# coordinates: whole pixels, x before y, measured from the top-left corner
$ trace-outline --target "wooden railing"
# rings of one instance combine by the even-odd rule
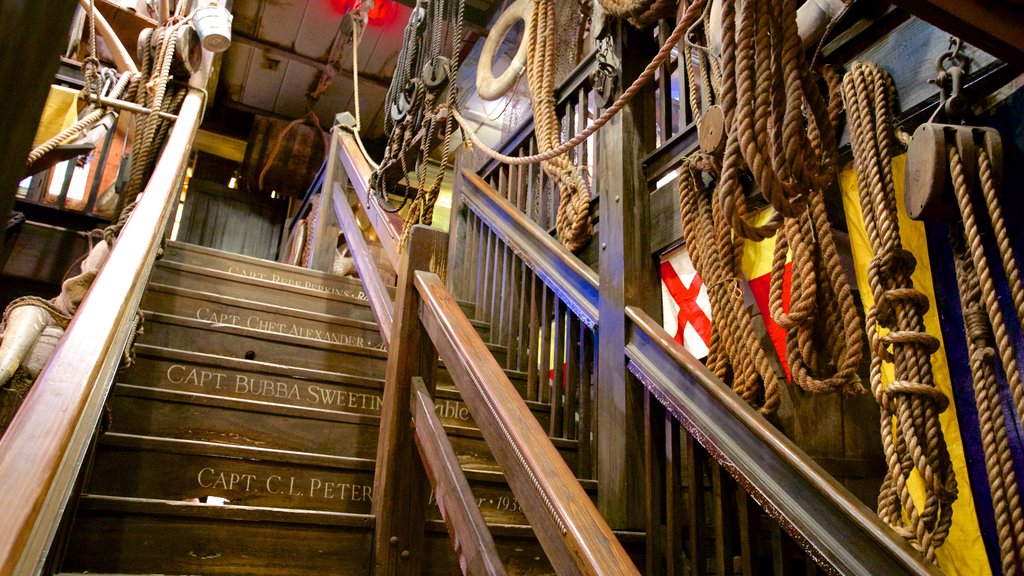
[[[445,449],[448,439],[436,437],[444,432],[430,412],[434,367],[440,357],[485,439],[554,568],[561,574],[637,574],[624,549],[606,524],[549,437],[550,430],[543,429],[502,366],[495,359],[438,275],[446,269],[447,234],[418,225],[413,230],[406,253],[399,259],[399,283],[393,308],[385,298],[370,298],[380,328],[391,332],[374,493],[374,509],[377,520],[375,564],[384,573],[418,574],[424,514],[421,493],[429,477],[465,573],[501,574],[503,570],[475,500],[469,497],[465,476],[453,463],[454,454]],[[346,146],[353,136],[338,130],[332,154],[339,154],[346,171],[334,193],[334,206],[363,281],[369,287],[379,283],[378,272],[371,259],[354,254],[365,246],[341,187],[348,179],[363,202],[370,199],[367,188],[368,165],[348,156],[357,150]],[[576,429],[576,408],[567,410],[563,401],[550,399],[553,419],[566,436],[590,435],[585,426]],[[564,316],[552,330],[563,343],[585,334],[589,327],[580,321],[559,326]],[[395,221],[377,212],[373,201],[364,204],[381,237],[398,237],[386,226]],[[414,437],[427,475],[413,458]],[[498,313],[492,331],[509,313]],[[529,380],[548,382],[547,372]],[[393,325],[383,324],[390,315]],[[415,414],[415,430],[409,423]]]
[[[136,313],[181,184],[194,136],[202,119],[206,101],[205,90],[214,55],[204,51],[203,65],[190,81],[191,87],[151,178],[94,284],[0,443],[0,573],[34,574],[42,571],[63,516],[75,497],[75,487],[87,452],[96,432],[104,404],[136,318]]]
[[[764,558],[778,565],[800,563],[792,554],[801,550],[817,564],[841,574],[929,574],[935,571],[901,538],[818,465],[688,353],[650,317],[637,308],[626,307],[626,354],[629,368],[641,381],[650,395],[645,417],[649,450],[668,452],[647,474],[658,486],[648,486],[649,515],[647,556],[660,555],[674,559],[667,573],[681,573],[682,564],[700,574],[710,565],[731,572],[734,555],[756,566]],[[524,223],[516,210],[503,206],[502,195],[469,172],[461,195],[470,211],[515,253],[525,253],[550,243],[551,237],[538,226]],[[581,309],[595,309],[597,288],[593,272],[578,263],[562,248],[534,256],[529,260],[538,278],[555,279],[562,298],[581,298],[574,305]],[[758,547],[759,528],[746,499],[747,493],[797,546],[788,546],[778,532],[759,540],[768,546]],[[709,487],[714,501],[707,507],[703,504]],[[730,475],[734,481],[731,488],[723,483]],[[592,321],[600,327],[602,319],[595,316]]]

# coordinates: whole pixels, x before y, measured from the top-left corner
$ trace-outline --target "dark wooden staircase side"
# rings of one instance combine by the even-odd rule
[[[119,372],[108,403],[109,427],[98,437],[61,568],[66,573],[171,574],[371,574],[372,563],[374,474],[387,353],[358,281],[172,242],[157,265],[142,302],[146,328],[136,343],[136,364]],[[435,408],[510,574],[550,574],[554,572],[471,415],[439,361]],[[429,497],[422,567],[424,574],[448,575],[460,572],[436,503]],[[575,440],[552,439],[562,457],[574,469],[578,450]],[[547,404],[529,402],[529,409],[546,429],[551,410]],[[525,388],[526,374],[506,371],[514,385]],[[596,498],[596,482],[581,482],[591,499]],[[497,359],[507,352],[501,346],[488,347]],[[489,326],[475,321],[474,330],[485,335]]]

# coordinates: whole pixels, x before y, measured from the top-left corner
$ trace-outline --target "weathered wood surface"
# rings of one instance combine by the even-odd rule
[[[90,496],[82,500],[75,530],[69,543],[64,570],[115,573],[241,575],[275,575],[370,574],[369,548],[373,523],[373,517],[325,512],[220,506],[181,502]],[[111,540],[111,534],[119,535],[116,546]]]
[[[389,342],[391,328],[394,316],[394,306],[392,292],[387,290],[376,263],[370,252],[362,232],[358,225],[346,192],[348,185],[348,179],[346,174],[338,183],[332,183],[331,189],[332,205],[353,258],[357,270],[363,282],[366,293],[381,333],[384,337],[385,343]],[[336,146],[339,140],[333,139]]]
[[[586,504],[585,493],[542,429],[529,416],[529,412],[516,390],[504,376],[500,366],[487,351],[485,346],[473,332],[454,299],[435,274],[421,272],[416,274],[416,287],[423,301],[419,313],[427,332],[451,371],[490,448],[494,453],[552,564],[559,573],[620,574],[637,573],[630,560],[594,506]]]
[[[206,395],[219,398],[291,407],[339,411],[354,414],[379,415],[382,402],[383,378],[355,376],[341,372],[319,371],[161,348],[141,344],[136,347],[137,358],[134,366],[119,371],[118,382],[169,391]],[[436,412],[445,425],[474,428],[475,422],[455,389],[440,387],[435,392]],[[548,426],[550,411],[548,405],[537,402],[526,402],[544,429]]]
[[[429,488],[424,470],[415,452],[414,432],[411,426],[410,398],[412,378],[417,375],[433,386],[437,352],[419,322],[419,298],[414,285],[414,275],[417,270],[444,271],[446,263],[447,236],[442,232],[418,224],[412,231],[406,251],[401,260],[395,307],[396,312],[389,341],[393,343],[388,356],[374,492],[377,496],[374,507],[377,529],[374,540],[374,566],[377,573],[414,576],[420,573],[423,547],[423,520],[422,497]]]
[[[183,176],[190,147],[205,105],[205,86],[212,63],[212,55],[204,52],[203,67],[191,80],[193,88],[185,98],[179,116],[139,204],[122,231],[120,243],[115,247],[66,333],[0,443],[0,509],[5,510],[0,525],[0,571],[38,572],[46,560],[49,548],[74,489],[79,470],[101,415],[103,401],[130,333],[139,302]],[[59,17],[64,13],[59,7],[35,2],[33,8],[39,7],[38,22],[53,28],[54,18],[42,16],[48,8]],[[46,65],[30,66],[19,56],[19,69],[46,79]],[[12,73],[4,76],[14,82],[22,76]],[[21,41],[25,45],[35,44],[39,37]],[[7,54],[22,54],[21,50],[3,51]],[[12,26],[26,23],[19,20],[10,20]],[[19,114],[35,117],[20,108]],[[10,148],[21,151],[21,144]]]
[[[381,335],[373,323],[257,302],[254,301],[150,283],[142,302],[142,308],[150,311],[274,333],[292,335],[332,342],[361,342],[369,346],[383,344]]]
[[[240,276],[261,279],[271,282],[338,294],[344,294],[363,290],[361,280],[293,266],[285,264],[187,243],[169,241],[165,250],[164,261],[174,261],[217,270]],[[388,287],[388,292],[393,296],[394,288]]]
[[[251,277],[243,277],[212,269],[171,261],[158,261],[151,277],[152,282],[163,285],[223,295],[228,297],[246,299],[323,314],[339,316],[362,321],[374,321],[362,289],[340,288],[334,291],[281,284]]]
[[[345,343],[255,330],[226,323],[219,323],[150,312],[146,316],[146,331],[138,337],[138,342],[150,345],[282,365],[292,365],[316,370],[341,371],[357,376],[378,377],[383,370],[387,354],[379,348],[379,343],[347,339]]]
[[[452,545],[464,573],[477,574],[484,576],[504,576],[506,572],[496,550],[492,536],[488,530],[476,496],[459,464],[457,457],[434,410],[434,402],[422,379],[413,378],[411,409],[415,418],[416,444],[433,490],[434,499],[448,530]]]
[[[612,527],[620,529],[641,529],[644,525],[644,453],[636,448],[643,445],[643,390],[628,371],[623,351],[626,339],[624,306],[637,306],[649,312],[660,312],[660,279],[650,254],[650,220],[648,206],[649,194],[641,163],[644,153],[654,148],[654,134],[650,129],[655,119],[653,88],[648,87],[598,134],[597,174],[594,180],[600,201],[599,314],[602,319],[598,333],[598,350],[603,351],[597,358],[596,410],[599,420],[595,431],[597,479],[602,488],[599,498],[599,508]],[[624,62],[630,59],[645,61],[657,50],[651,35],[638,33],[622,21],[606,22],[615,40],[615,53]],[[640,71],[637,67],[621,67],[617,87],[628,87]]]

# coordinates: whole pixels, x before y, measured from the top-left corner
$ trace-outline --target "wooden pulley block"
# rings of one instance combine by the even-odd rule
[[[977,174],[978,150],[981,146],[987,151],[992,168],[992,177],[997,186],[1002,176],[1002,144],[998,131],[992,128],[929,123],[924,123],[916,130],[908,148],[904,184],[905,207],[909,216],[916,220],[939,221],[954,221],[960,217],[953,191],[949,168],[949,146],[957,146],[966,176],[965,183],[972,192],[976,187],[976,178],[970,175]]]
[[[447,83],[449,71],[451,64],[449,59],[443,56],[438,56],[425,63],[420,76],[426,87],[430,90],[435,90]]]
[[[698,138],[702,150],[707,153],[719,153],[724,149],[725,139],[725,118],[723,109],[718,105],[711,105],[704,113],[701,118],[698,131]]]

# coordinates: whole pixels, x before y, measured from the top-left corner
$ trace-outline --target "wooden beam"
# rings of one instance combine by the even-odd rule
[[[205,130],[199,130],[196,136],[194,146],[194,150],[208,153],[218,157],[234,161],[239,163],[243,161],[247,145],[246,141],[219,134]]]
[[[397,576],[418,576],[421,572],[426,501],[428,496],[426,475],[417,455],[411,421],[410,403],[413,377],[418,375],[430,385],[437,362],[437,352],[420,321],[420,299],[414,284],[416,270],[425,270],[440,274],[446,266],[447,234],[418,224],[412,231],[406,251],[402,254],[387,364],[378,443],[374,485],[373,511],[376,521],[373,550],[375,573]]]
[[[14,201],[18,183],[23,177],[25,165],[45,102],[48,89],[59,64],[58,58],[66,44],[66,36],[76,4],[74,0],[36,0],[29,2],[5,2],[0,9],[0,61],[0,107],[0,149],[3,155],[0,164],[0,225],[6,226]]]
[[[233,30],[233,41],[238,44],[262,51],[281,58],[303,64],[321,71],[326,71],[329,66],[327,62],[315,59],[243,34]],[[359,76],[360,82],[366,82],[385,89],[390,88],[392,79],[376,75],[366,74],[361,71]],[[342,68],[338,75],[351,79],[352,70],[348,68]]]
[[[1024,68],[1024,10],[1012,3],[988,0],[894,0],[894,4],[922,19],[986,51],[1020,71]]]
[[[593,179],[599,201],[600,248],[599,255],[599,313],[600,319],[596,412],[599,416],[596,432],[597,479],[601,489],[598,495],[599,508],[613,529],[641,529],[645,526],[644,461],[644,407],[643,388],[627,370],[625,356],[619,352],[625,348],[626,336],[624,318],[626,306],[637,306],[656,315],[660,310],[660,281],[652,260],[650,248],[649,193],[641,162],[645,153],[654,147],[652,126],[655,120],[653,89],[650,85],[598,134],[598,172]],[[638,32],[618,19],[608,24],[620,62],[649,60],[657,50],[652,35]],[[631,85],[640,69],[623,65],[619,71],[617,89]]]

